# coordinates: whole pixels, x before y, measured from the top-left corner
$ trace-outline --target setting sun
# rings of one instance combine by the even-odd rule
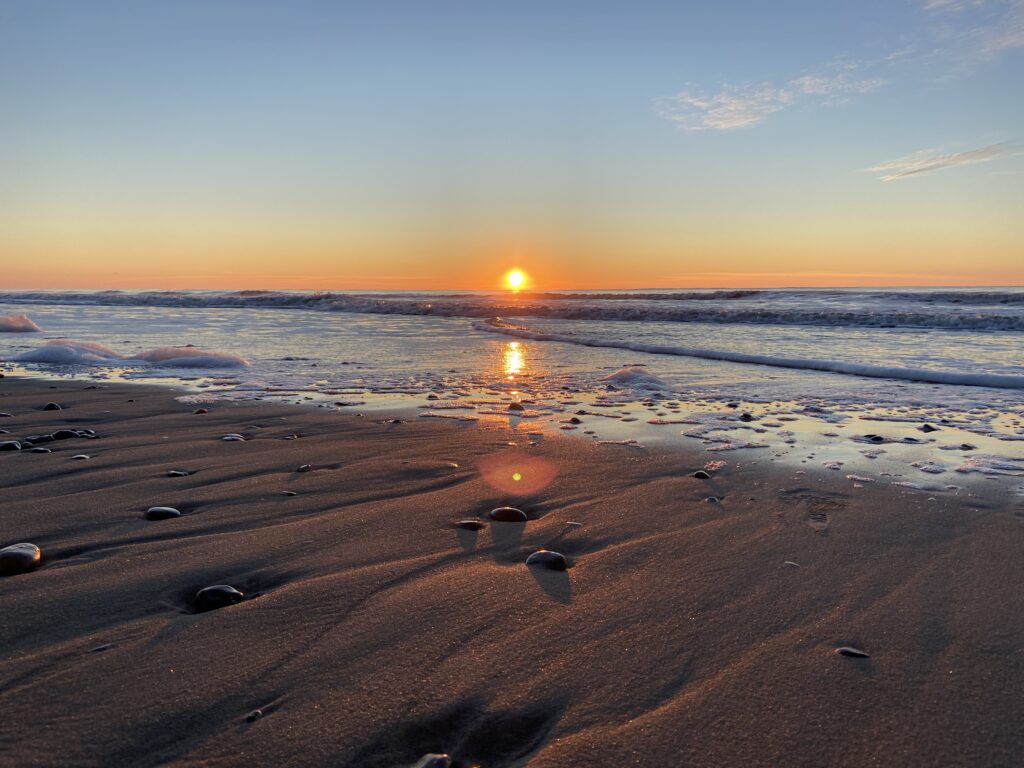
[[[514,291],[517,291],[524,287],[527,278],[525,273],[518,269],[512,269],[505,276],[505,283],[507,287]]]

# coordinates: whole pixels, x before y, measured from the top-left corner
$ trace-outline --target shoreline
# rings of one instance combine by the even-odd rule
[[[27,540],[43,548],[42,568],[1,580],[0,765],[278,764],[404,766],[431,752],[449,752],[458,764],[547,766],[644,764],[755,765],[1010,765],[1021,750],[1024,617],[1021,508],[995,495],[929,497],[874,483],[855,489],[841,474],[809,465],[802,474],[756,457],[710,455],[697,445],[639,450],[554,434],[535,441],[493,421],[459,426],[440,419],[362,418],[278,403],[205,403],[203,415],[159,385],[0,378],[3,441],[60,427],[95,429],[100,438],[59,440],[48,454],[0,452],[0,547]],[[244,603],[194,614],[198,588],[229,583],[247,593]],[[570,562],[565,573],[525,566],[526,557],[540,547],[560,551]],[[511,503],[528,512],[527,524],[487,522],[488,509]],[[143,520],[149,506],[176,506],[178,519]],[[730,462],[703,481],[691,474],[717,457]],[[847,658],[835,652],[845,645],[863,649],[871,658]],[[462,517],[482,520],[479,532],[454,528]],[[39,411],[48,400],[62,403],[63,411]]]

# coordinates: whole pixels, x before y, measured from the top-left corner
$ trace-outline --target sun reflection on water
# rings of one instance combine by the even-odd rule
[[[503,371],[508,381],[514,381],[517,376],[524,372],[526,364],[526,350],[522,343],[518,341],[507,342],[503,350]]]

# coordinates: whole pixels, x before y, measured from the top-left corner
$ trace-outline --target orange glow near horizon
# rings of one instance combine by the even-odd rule
[[[513,269],[507,272],[504,279],[506,286],[514,292],[517,292],[521,290],[525,287],[527,280],[526,274],[521,269]]]

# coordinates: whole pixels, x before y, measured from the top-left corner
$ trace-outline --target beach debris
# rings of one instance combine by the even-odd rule
[[[456,527],[465,530],[476,531],[485,527],[485,524],[481,520],[469,518],[470,519],[462,519],[456,523]]]
[[[835,653],[844,656],[854,658],[870,658],[870,654],[862,650],[852,646],[843,646],[835,649]]]
[[[414,768],[450,768],[452,764],[451,757],[447,754],[430,753],[425,755],[411,767]]]
[[[47,402],[42,408],[42,410],[47,411],[58,411],[63,410],[62,406],[55,402]]]
[[[196,613],[210,611],[236,604],[242,602],[246,596],[242,592],[229,585],[220,584],[207,587],[200,590],[195,595],[194,605]]]
[[[22,443],[16,440],[9,440],[7,441],[0,442],[0,451],[20,451],[22,448]]]
[[[511,507],[499,507],[490,511],[489,516],[492,520],[500,522],[527,522],[528,518],[525,512],[517,508]]]
[[[180,477],[185,477],[191,474],[187,471],[181,470],[168,470],[166,474],[167,477],[175,478]]]
[[[525,565],[542,567],[549,570],[560,571],[564,571],[568,568],[566,559],[563,555],[557,552],[543,549],[535,552],[528,557]]]
[[[180,517],[182,513],[176,508],[164,506],[155,506],[149,508],[144,514],[145,520],[156,521],[170,519]]]
[[[703,470],[696,470],[691,476],[698,479],[702,479],[706,480],[711,478],[711,475],[707,471]]]
[[[0,549],[0,576],[10,576],[25,573],[39,566],[41,562],[41,551],[39,547],[30,543],[18,543]]]

